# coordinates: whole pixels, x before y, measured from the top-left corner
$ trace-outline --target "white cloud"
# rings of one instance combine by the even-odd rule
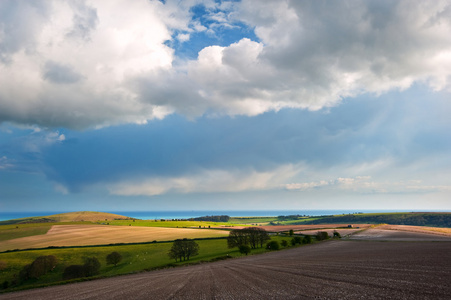
[[[254,170],[235,170],[231,171],[221,170],[204,170],[195,174],[184,176],[164,178],[150,178],[119,182],[109,186],[110,193],[116,195],[138,196],[143,195],[151,196],[169,193],[206,193],[229,192],[237,192],[263,190],[278,188],[286,181],[297,173],[297,168],[292,165],[285,165],[274,170],[263,172],[258,172]]]
[[[383,93],[393,89],[406,89],[417,81],[437,90],[450,89],[451,67],[451,3],[447,1],[369,1],[336,2],[306,1],[244,1],[240,3],[205,1],[134,1],[54,1],[36,2],[0,1],[0,82],[0,121],[9,121],[20,124],[36,124],[46,127],[66,126],[72,128],[99,127],[122,123],[142,123],[155,118],[162,118],[174,112],[194,117],[204,114],[221,115],[254,115],[287,107],[315,110],[336,105],[345,97],[352,97],[365,93]],[[165,42],[174,38],[187,42],[192,32],[207,31],[216,34],[215,26],[233,27],[242,21],[255,31],[260,41],[243,39],[226,47],[212,45],[201,50],[197,59],[173,66],[174,52]],[[189,8],[204,4],[209,18],[215,22],[208,28],[195,19]]]
[[[0,170],[5,169],[9,169],[14,167],[14,165],[11,160],[6,157],[7,156],[4,156],[0,157]]]

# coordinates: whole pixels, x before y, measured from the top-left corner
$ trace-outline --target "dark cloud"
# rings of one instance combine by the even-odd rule
[[[227,118],[202,118],[193,122],[176,115],[142,126],[123,126],[81,133],[71,132],[66,135],[69,139],[54,144],[43,153],[47,177],[68,186],[73,192],[95,183],[106,183],[138,178],[154,177],[161,178],[193,175],[202,170],[254,170],[258,172],[270,171],[281,165],[301,163],[318,170],[326,170],[342,166],[344,169],[361,164],[370,164],[376,161],[389,159],[391,166],[379,172],[389,172],[390,168],[403,168],[433,154],[441,157],[451,150],[449,131],[434,119],[429,120],[429,126],[419,128],[426,113],[412,113],[423,100],[401,99],[370,99],[347,102],[329,112],[311,112],[292,110],[283,110],[277,113],[268,113],[252,118],[245,117]],[[450,108],[434,100],[432,110],[443,117],[449,112]],[[417,90],[411,94],[421,95]]]
[[[63,65],[53,61],[49,61],[44,65],[43,76],[44,78],[54,83],[59,84],[70,84],[75,83],[81,80],[82,76],[76,72],[69,66]]]

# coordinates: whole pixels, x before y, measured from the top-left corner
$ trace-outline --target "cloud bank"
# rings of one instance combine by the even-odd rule
[[[240,2],[188,1],[181,3],[173,1],[56,1],[0,1],[0,122],[79,129],[130,123],[140,124],[175,113],[194,118],[204,115],[256,115],[285,108],[316,110],[337,105],[344,98],[370,93],[379,94],[395,89],[403,90],[418,82],[437,90],[449,90],[451,74],[451,3],[447,1],[345,1],[338,2],[316,1],[244,1]],[[246,26],[254,33],[225,46],[211,45],[201,48],[194,60],[178,57],[174,48],[177,43],[183,49],[194,35],[201,32],[214,36],[219,28],[236,28]],[[201,19],[195,14],[199,6],[207,14]]]

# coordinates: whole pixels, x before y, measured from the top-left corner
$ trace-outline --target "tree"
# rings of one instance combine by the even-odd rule
[[[339,232],[335,230],[334,229],[333,235],[334,239],[335,237],[340,238],[341,238],[341,236]]]
[[[239,246],[239,252],[242,254],[248,255],[251,251],[251,248],[247,245],[243,245]]]
[[[30,278],[38,278],[43,275],[52,270],[56,267],[57,263],[57,261],[56,257],[52,255],[47,255],[49,256],[40,256],[34,260],[30,267],[29,274]]]
[[[329,236],[327,232],[323,231],[318,231],[316,235],[316,239],[319,241],[329,239]]]
[[[63,278],[64,280],[68,280],[78,278],[84,277],[85,275],[85,270],[83,265],[71,265],[67,267],[66,267],[63,273]]]
[[[186,239],[179,239],[175,240],[171,248],[168,253],[168,256],[173,259],[177,262],[177,258],[180,262],[183,258],[183,260],[189,260],[191,256],[193,256],[198,255],[199,251],[199,246],[194,240],[184,238]]]
[[[268,243],[267,244],[266,248],[270,250],[279,250],[280,246],[278,242],[276,241],[271,241]]]
[[[288,242],[286,240],[282,240],[281,243],[281,244],[283,247],[287,247],[288,246]]]
[[[270,240],[268,233],[264,229],[256,227],[249,227],[247,228],[231,230],[227,239],[228,247],[230,248],[239,247],[243,245],[249,245],[253,249],[257,248],[258,246],[263,247],[263,245],[266,241]]]
[[[291,229],[289,231],[289,236],[293,236],[294,235],[294,231],[295,230]]]
[[[108,254],[106,258],[107,264],[113,264],[115,266],[122,260],[122,256],[117,252],[113,252],[109,254]]]
[[[84,263],[85,262],[83,266],[85,272],[85,276],[90,277],[88,276],[93,276],[99,274],[101,265],[99,261],[96,257],[88,257],[84,259]]]
[[[27,265],[20,271],[19,276],[21,281],[27,280],[31,278],[37,279],[38,278],[55,268],[57,264],[57,260],[55,256],[51,255],[46,256],[40,256],[35,259],[32,263]]]
[[[229,248],[239,247],[242,245],[246,245],[249,243],[248,236],[245,231],[244,231],[241,229],[233,229],[235,230],[231,230],[227,239],[227,243]]]

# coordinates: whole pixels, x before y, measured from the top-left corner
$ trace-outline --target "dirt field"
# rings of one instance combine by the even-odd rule
[[[423,233],[434,234],[449,236],[451,237],[451,228],[430,227],[420,226],[397,225],[396,225],[385,225],[377,227],[381,229],[395,230],[406,231]]]
[[[451,294],[451,242],[381,242],[371,241],[363,242],[342,240],[325,242],[293,249],[213,263],[151,272],[73,284],[0,295],[0,299],[133,299],[365,299],[448,299]]]
[[[201,229],[169,228],[153,227],[116,226],[106,225],[55,225],[49,230],[47,234],[27,237],[4,241],[0,245],[0,251],[31,248],[42,248],[52,246],[71,246],[92,245],[118,243],[150,242],[154,240],[160,241],[167,240],[173,240],[179,238],[196,238],[226,236],[228,235],[228,231]]]
[[[387,241],[451,241],[451,235],[440,235],[436,234],[428,233],[424,231],[413,231],[417,228],[413,226],[412,231],[408,231],[404,227],[404,230],[395,230],[398,226],[391,226],[392,229],[385,229],[382,225],[381,227],[371,228],[361,232],[359,232],[350,236],[350,239],[357,240],[364,240]]]

